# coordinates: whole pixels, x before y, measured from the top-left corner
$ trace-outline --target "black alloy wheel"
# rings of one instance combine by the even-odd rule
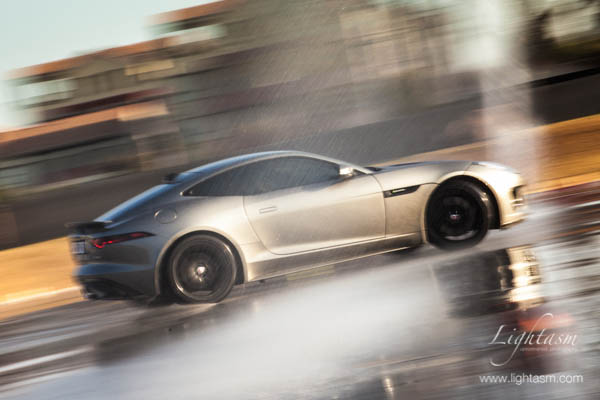
[[[168,267],[168,275],[172,290],[178,299],[187,303],[217,303],[226,297],[234,285],[236,279],[237,263],[233,252],[229,245],[214,236],[201,234],[189,237],[180,242],[172,251]]]
[[[477,185],[466,181],[454,181],[442,185],[434,193],[429,201],[427,213],[427,225],[429,241],[435,246],[449,250],[471,247],[478,243],[485,237],[493,219],[493,208],[488,194]]]

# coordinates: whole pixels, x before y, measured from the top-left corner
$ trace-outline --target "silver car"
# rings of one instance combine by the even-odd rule
[[[523,179],[518,173],[501,165],[483,162],[458,161],[413,163],[379,167],[364,167],[308,153],[288,151],[279,151],[244,155],[215,162],[181,173],[167,176],[164,182],[123,203],[91,222],[70,224],[72,252],[79,265],[76,275],[87,297],[95,299],[148,298],[169,297],[181,302],[217,302],[226,297],[234,285],[268,278],[291,272],[390,251],[418,246],[428,242],[440,248],[451,250],[475,245],[483,239],[489,229],[503,228],[524,218]]]

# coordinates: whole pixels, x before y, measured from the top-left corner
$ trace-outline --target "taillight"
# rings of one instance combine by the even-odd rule
[[[133,232],[135,233],[130,233],[112,236],[101,237],[97,238],[91,240],[91,244],[96,248],[101,249],[110,244],[118,243],[145,237],[153,236],[152,234],[144,232]]]

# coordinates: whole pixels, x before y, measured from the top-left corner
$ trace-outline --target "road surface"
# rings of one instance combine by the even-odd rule
[[[236,288],[226,301],[217,305],[179,306],[145,308],[122,302],[83,302],[0,321],[0,397],[4,399],[342,399],[447,399],[598,398],[600,388],[596,379],[600,370],[600,323],[598,317],[600,298],[600,192],[596,186],[531,203],[529,220],[506,231],[493,232],[477,248],[448,254],[428,246],[412,251],[380,255]],[[521,346],[506,344],[520,332],[539,334],[542,327],[549,333],[571,338],[568,343]],[[572,383],[493,383],[481,381],[493,377],[538,379],[550,375]]]

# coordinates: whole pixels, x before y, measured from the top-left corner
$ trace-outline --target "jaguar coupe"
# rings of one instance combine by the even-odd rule
[[[275,151],[242,155],[207,164],[181,173],[168,175],[162,183],[121,204],[93,221],[69,224],[72,254],[79,265],[75,275],[88,299],[145,299],[170,298],[182,303],[214,303],[223,300],[235,285],[381,253],[416,247],[428,243],[445,250],[464,248],[478,244],[490,229],[504,228],[522,220],[525,214],[523,177],[514,170],[495,163],[463,161],[421,162],[375,167],[365,167],[313,154],[293,151]]]

